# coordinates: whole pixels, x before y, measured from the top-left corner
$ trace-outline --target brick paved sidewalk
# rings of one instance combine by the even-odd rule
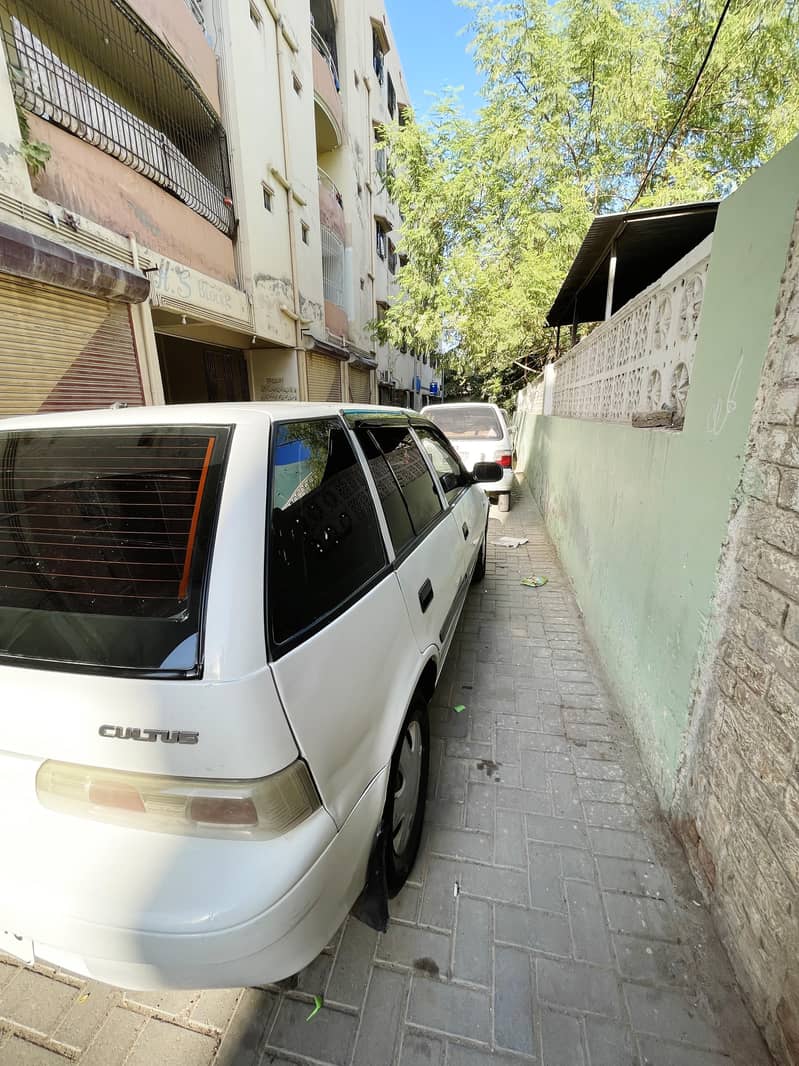
[[[393,904],[391,926],[382,938],[353,919],[299,979],[296,989],[126,995],[46,971],[0,963],[0,1066],[197,1066],[285,1066],[312,1063],[361,1066],[515,1066],[529,1061],[558,1066],[755,1066],[771,1062],[738,996],[728,965],[690,879],[681,852],[664,827],[627,732],[613,711],[586,640],[575,601],[532,499],[522,489],[510,514],[491,513],[490,541],[505,532],[530,538],[520,549],[490,547],[486,581],[472,591],[432,709],[433,742],[430,799],[422,854],[410,882]],[[534,572],[549,576],[544,589],[522,588],[520,578]],[[314,993],[325,995],[324,1010],[307,1023]]]

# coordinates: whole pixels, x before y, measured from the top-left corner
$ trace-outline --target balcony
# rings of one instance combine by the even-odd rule
[[[317,153],[322,154],[340,147],[343,137],[343,109],[339,89],[339,80],[336,63],[330,47],[320,33],[312,26],[313,56],[312,55]]]
[[[332,231],[343,242],[346,238],[346,225],[344,209],[344,201],[341,193],[331,178],[322,168],[318,168],[320,219],[322,226]]]
[[[345,274],[344,265],[345,251],[344,242],[339,235],[323,223],[321,230],[322,265],[325,307],[325,321],[327,329],[338,337],[346,337],[348,328],[348,317],[344,305],[344,294]]]
[[[145,21],[124,0],[73,0],[66,6],[58,0],[0,0],[0,32],[4,43],[10,79],[16,103],[27,112],[104,152],[170,194],[227,236],[232,234],[233,216],[230,204],[230,177],[224,129],[212,107],[189,74]],[[153,0],[134,0],[136,8],[162,10]],[[190,10],[182,3],[179,10],[193,23]]]

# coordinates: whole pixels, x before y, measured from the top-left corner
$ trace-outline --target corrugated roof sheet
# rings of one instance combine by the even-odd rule
[[[616,242],[617,262],[614,287],[613,311],[618,309],[653,282],[714,230],[719,201],[709,201],[595,216],[547,317],[549,326],[567,325],[604,320],[611,245]]]

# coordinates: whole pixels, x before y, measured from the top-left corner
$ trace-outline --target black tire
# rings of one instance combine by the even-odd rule
[[[423,826],[429,770],[429,721],[426,701],[418,692],[413,699],[404,723],[391,763],[384,818],[388,830],[386,848],[386,879],[389,898],[395,897],[403,886],[413,867],[419,848]],[[410,824],[404,819],[395,827],[395,808],[403,787],[407,787],[408,781],[403,775],[401,763],[411,756],[414,741],[420,744],[418,775],[418,784],[414,809],[408,812]]]
[[[485,576],[486,564],[487,540],[487,522],[480,550],[471,580],[473,585],[481,582]]]
[[[498,502],[500,512],[508,512],[510,509],[510,504],[511,500],[510,493],[504,493],[499,496],[499,504]]]

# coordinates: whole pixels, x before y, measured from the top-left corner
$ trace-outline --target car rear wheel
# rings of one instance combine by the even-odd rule
[[[508,512],[510,509],[510,493],[504,493],[499,496],[499,508],[500,512]]]
[[[479,554],[472,576],[472,584],[476,584],[482,581],[485,575],[486,565],[487,539],[487,523]]]
[[[429,769],[429,722],[426,701],[418,693],[413,700],[404,724],[392,759],[386,804],[385,820],[388,830],[386,868],[388,895],[393,898],[401,889],[411,871],[418,852],[423,824]]]

